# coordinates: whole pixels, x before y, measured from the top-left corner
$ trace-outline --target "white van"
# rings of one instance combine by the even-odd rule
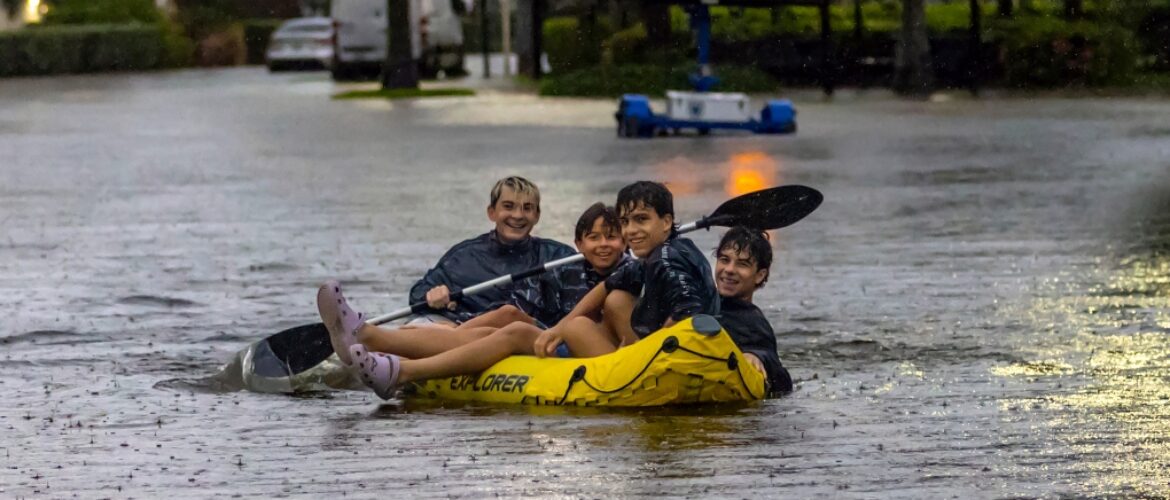
[[[330,15],[334,23],[334,56],[331,69],[335,79],[344,79],[364,75],[378,75],[386,55],[388,18],[386,14],[387,0],[331,0]],[[420,64],[419,71],[421,77],[433,77],[441,70],[449,74],[463,74],[463,36],[460,18],[453,4],[458,2],[462,5],[463,0],[410,0],[412,7],[412,52]]]

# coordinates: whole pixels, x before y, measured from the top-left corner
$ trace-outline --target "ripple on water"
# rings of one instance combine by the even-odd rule
[[[134,305],[154,307],[177,308],[182,308],[202,305],[200,303],[186,299],[171,297],[148,295],[133,295],[118,299],[117,303],[124,305]]]
[[[70,339],[75,339],[84,336],[80,333],[67,330],[35,330],[13,335],[0,337],[0,344],[9,344],[25,342],[34,342],[41,339],[60,339],[65,338],[67,342]]]
[[[296,271],[300,269],[300,267],[292,264],[280,262],[266,262],[268,263],[252,264],[242,268],[241,271],[254,272],[283,272]]]

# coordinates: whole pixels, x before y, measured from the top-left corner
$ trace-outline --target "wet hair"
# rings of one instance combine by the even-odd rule
[[[575,240],[580,242],[591,231],[595,222],[601,217],[604,229],[616,232],[620,234],[620,225],[616,211],[613,207],[608,207],[601,202],[597,202],[586,209],[582,214],[578,220],[575,227]]]
[[[539,190],[535,184],[525,178],[518,176],[511,176],[498,180],[490,192],[490,202],[489,207],[494,207],[500,199],[504,187],[507,187],[517,194],[530,196],[535,200],[537,212],[539,212],[540,206],[540,194]]]
[[[670,191],[661,183],[649,181],[638,181],[622,188],[617,195],[616,209],[619,215],[627,214],[641,205],[654,210],[660,218],[670,214],[674,220],[673,197]],[[677,224],[671,228],[671,237],[677,235]]]
[[[771,244],[765,232],[743,226],[735,226],[724,233],[715,252],[716,260],[720,253],[728,249],[735,253],[746,252],[751,260],[755,262],[758,269],[767,270],[763,280],[757,288],[762,288],[770,276],[770,268],[773,256]]]

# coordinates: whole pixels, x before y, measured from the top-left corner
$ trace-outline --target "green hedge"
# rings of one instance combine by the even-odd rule
[[[993,24],[988,39],[1000,46],[1000,61],[1004,69],[1005,84],[1015,87],[1050,87],[1064,85],[1102,86],[1129,83],[1135,75],[1138,59],[1138,44],[1132,32],[1120,26],[1100,22],[1066,21],[1047,16],[1029,16]]]
[[[770,11],[766,9],[746,9],[727,7],[711,7],[712,25],[712,37],[717,40],[736,41],[750,40],[781,35],[796,35],[819,36],[821,23],[819,9],[815,7],[799,7],[787,6]],[[970,21],[969,4],[963,0],[944,3],[927,2],[926,14],[928,29],[935,34],[942,34],[958,30],[966,30]],[[862,3],[863,30],[873,33],[891,33],[900,29],[901,2],[884,0]],[[854,29],[854,8],[851,2],[830,5],[831,31],[848,33]],[[689,19],[681,7],[672,7],[670,12],[672,31],[676,33],[689,33]],[[983,0],[980,5],[986,21],[995,11],[995,0]]]
[[[46,25],[54,25],[65,24],[73,25],[88,24],[100,24],[113,25],[133,23],[154,24],[165,18],[152,0],[55,0],[42,22]]]
[[[574,17],[556,17],[546,20],[543,26],[543,46],[553,72],[565,72],[595,66],[601,61],[602,43],[611,36],[612,30],[608,23],[600,18],[597,23],[582,23],[582,20]]]
[[[160,26],[129,24],[125,25],[92,25],[36,27],[0,33],[0,76],[40,75],[128,70],[147,70],[162,67],[168,63],[167,35]]]
[[[691,87],[687,76],[694,69],[689,65],[668,66],[641,64],[631,64],[616,66],[598,66],[549,75],[540,81],[540,94],[550,96],[575,96],[614,97],[626,93],[639,93],[656,96],[663,95],[668,89],[687,89]],[[719,91],[760,92],[773,92],[779,88],[778,83],[769,75],[755,68],[736,66],[717,66],[716,71],[721,81],[718,87]]]
[[[646,56],[648,40],[648,34],[643,24],[639,23],[615,33],[602,43],[602,61],[608,65],[641,64],[647,63]]]

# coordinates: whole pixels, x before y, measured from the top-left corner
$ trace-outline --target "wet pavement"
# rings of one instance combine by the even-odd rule
[[[1153,99],[962,99],[916,102],[845,93],[832,103],[800,98],[799,135],[617,140],[609,100],[541,99],[512,91],[414,102],[330,101],[333,86],[320,74],[269,75],[255,68],[0,81],[0,497],[150,498],[380,496],[408,490],[412,496],[624,496],[849,498],[1160,497],[1170,490],[1170,105]],[[352,302],[375,313],[400,307],[410,284],[451,244],[490,227],[483,214],[491,181],[507,174],[525,175],[540,184],[545,199],[538,234],[568,241],[578,212],[636,178],[670,182],[681,219],[695,219],[738,190],[764,184],[797,183],[818,187],[827,199],[818,212],[780,234],[772,279],[757,298],[780,334],[781,355],[799,382],[793,395],[748,406],[627,410],[523,408],[394,401],[381,405],[371,393],[338,391],[301,397],[213,392],[187,381],[211,374],[246,342],[314,319],[314,284],[333,276],[349,284]],[[718,232],[695,234],[701,248],[714,246]]]

